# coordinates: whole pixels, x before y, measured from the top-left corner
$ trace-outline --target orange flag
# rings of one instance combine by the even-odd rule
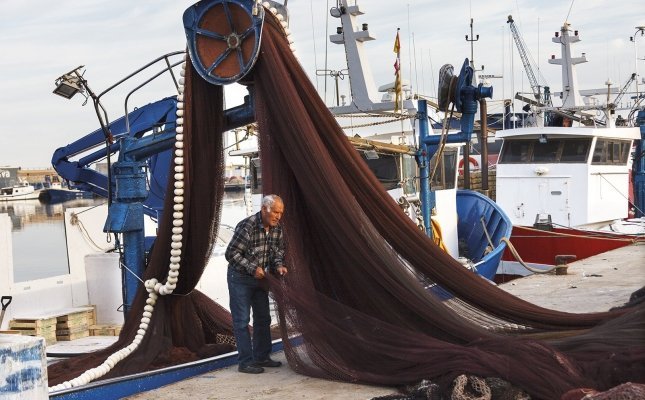
[[[401,109],[402,105],[402,84],[401,80],[400,59],[400,39],[399,34],[400,28],[397,28],[397,32],[396,36],[393,51],[397,54],[396,60],[394,64],[395,74],[395,83],[394,87],[395,93],[395,112],[397,112]]]

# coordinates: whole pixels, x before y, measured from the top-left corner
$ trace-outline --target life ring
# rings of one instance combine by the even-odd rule
[[[469,162],[471,169],[474,168],[478,168],[479,166],[477,160],[470,156],[469,157]],[[458,168],[460,171],[463,170],[464,162],[463,158],[460,158],[458,165]]]

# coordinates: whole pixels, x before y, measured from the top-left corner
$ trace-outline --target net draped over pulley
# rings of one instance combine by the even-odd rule
[[[267,14],[258,61],[245,82],[254,92],[263,177],[263,192],[279,194],[286,204],[284,217],[289,273],[285,278],[268,276],[277,306],[285,352],[291,368],[301,373],[322,378],[387,385],[411,384],[427,378],[446,383],[463,374],[501,378],[528,392],[533,398],[554,399],[575,388],[607,389],[625,382],[645,381],[645,310],[642,306],[602,313],[576,314],[544,309],[510,295],[467,270],[439,248],[404,215],[353,148],[292,54],[277,21]],[[230,315],[194,288],[206,263],[219,219],[223,189],[222,118],[222,89],[206,84],[188,67],[186,94],[186,146],[188,223],[184,241],[187,257],[182,259],[177,295],[162,298],[150,324],[154,327],[136,352],[108,376],[116,376],[228,350],[226,344],[216,344],[217,335],[230,335]],[[167,268],[170,219],[165,212],[145,277],[163,278]],[[141,290],[114,350],[134,336],[146,296]],[[75,371],[81,364],[74,360],[50,368],[50,385]],[[109,353],[109,349],[84,358],[85,369]],[[425,289],[430,282],[443,290]]]

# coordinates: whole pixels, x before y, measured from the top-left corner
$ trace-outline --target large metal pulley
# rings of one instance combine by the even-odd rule
[[[202,78],[210,83],[222,85],[237,82],[249,72],[257,60],[261,39],[261,35],[264,19],[264,8],[252,0],[206,0],[197,3],[186,10],[183,16],[183,21],[186,33],[190,57],[195,68]]]

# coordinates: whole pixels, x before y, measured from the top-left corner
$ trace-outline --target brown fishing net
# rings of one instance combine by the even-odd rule
[[[641,306],[606,313],[574,314],[544,309],[513,297],[470,272],[437,247],[400,210],[366,166],[326,108],[290,50],[276,20],[267,15],[260,56],[252,74],[265,192],[280,194],[286,206],[284,217],[290,273],[285,278],[269,277],[278,312],[286,356],[291,368],[303,374],[329,379],[400,386],[428,379],[444,391],[455,388],[460,376],[467,377],[461,391],[484,387],[486,379],[496,378],[538,399],[554,399],[576,388],[606,390],[624,382],[645,382],[645,308]],[[108,376],[114,376],[150,368],[174,346],[190,350],[196,357],[225,350],[225,344],[214,345],[217,335],[230,335],[230,317],[211,301],[192,289],[202,273],[218,219],[222,193],[221,93],[218,87],[210,87],[189,69],[186,98],[186,138],[193,138],[184,151],[191,175],[187,178],[189,233],[184,235],[185,254],[175,295],[158,300],[150,331],[139,349]],[[145,277],[165,277],[170,237],[169,223],[165,217]],[[109,349],[78,362],[70,361],[50,368],[50,385],[73,376],[108,355]],[[142,290],[114,350],[135,336],[146,294]]]

